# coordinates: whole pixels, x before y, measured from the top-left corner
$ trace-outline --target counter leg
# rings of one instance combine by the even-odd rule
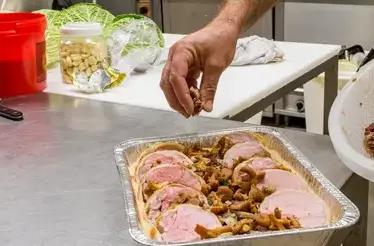
[[[367,239],[368,212],[369,192],[369,181],[355,174],[354,174],[343,187],[342,190],[345,195],[357,206],[360,211],[361,216],[359,221],[348,236],[344,241],[343,246],[369,246]]]
[[[337,59],[333,59],[330,66],[326,69],[325,73],[324,94],[324,109],[323,128],[323,132],[324,134],[328,134],[328,119],[331,108],[332,105],[337,95],[338,89],[338,57],[335,58]]]

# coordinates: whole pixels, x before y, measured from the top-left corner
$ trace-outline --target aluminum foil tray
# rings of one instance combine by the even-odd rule
[[[131,182],[127,168],[131,163],[135,162],[141,152],[155,142],[172,141],[180,143],[185,145],[198,144],[202,146],[212,146],[219,137],[229,133],[241,131],[250,131],[260,133],[270,140],[267,147],[278,151],[297,173],[307,181],[313,191],[325,201],[331,212],[331,223],[326,226],[315,228],[304,228],[280,231],[254,232],[250,234],[240,235],[183,243],[172,243],[166,244],[179,246],[184,245],[223,245],[270,246],[268,245],[287,246],[291,245],[300,246],[320,246],[325,245],[333,231],[353,226],[358,220],[360,216],[358,208],[325,177],[279,132],[272,128],[261,126],[252,126],[248,127],[201,133],[166,137],[129,140],[121,143],[115,149],[115,160],[119,173],[124,195],[129,226],[129,231],[132,238],[139,243],[145,245],[165,245],[165,243],[153,240],[147,237],[138,226],[137,214]]]

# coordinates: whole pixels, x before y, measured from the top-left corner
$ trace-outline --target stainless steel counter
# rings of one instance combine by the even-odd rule
[[[128,235],[126,218],[120,184],[113,158],[113,149],[115,145],[124,140],[132,138],[167,135],[242,126],[242,123],[204,118],[196,118],[188,121],[174,113],[56,95],[39,94],[34,96],[5,101],[4,104],[24,112],[25,120],[21,122],[13,122],[0,117],[0,246],[44,245],[48,246],[83,245],[95,246],[100,245],[137,245]],[[342,187],[352,174],[339,160],[332,148],[329,138],[295,131],[284,131],[285,135],[338,187]]]

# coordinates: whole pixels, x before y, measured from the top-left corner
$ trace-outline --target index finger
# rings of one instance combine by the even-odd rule
[[[187,79],[189,68],[188,58],[182,53],[175,53],[171,58],[170,68],[169,81],[173,88],[178,100],[188,114],[192,115],[194,112],[194,105],[186,79]]]

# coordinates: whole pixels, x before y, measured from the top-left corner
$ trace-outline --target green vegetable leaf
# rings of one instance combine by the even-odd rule
[[[61,11],[60,19],[63,25],[70,22],[96,22],[101,24],[104,30],[111,24],[114,18],[114,15],[99,6],[100,5],[89,3],[79,3]]]
[[[46,30],[45,34],[46,46],[46,50],[47,66],[49,67],[53,65],[59,61],[59,53],[60,37],[60,33],[58,28],[53,26],[51,28],[51,26]]]
[[[144,17],[145,16],[131,13],[129,14],[123,14],[119,15],[114,18],[113,23],[114,23],[123,19],[143,19]]]
[[[56,10],[46,9],[43,9],[35,11],[32,13],[38,13],[43,14],[47,17],[46,18],[48,25],[48,29],[50,26],[59,27],[61,26],[61,19],[60,21],[61,12]]]

